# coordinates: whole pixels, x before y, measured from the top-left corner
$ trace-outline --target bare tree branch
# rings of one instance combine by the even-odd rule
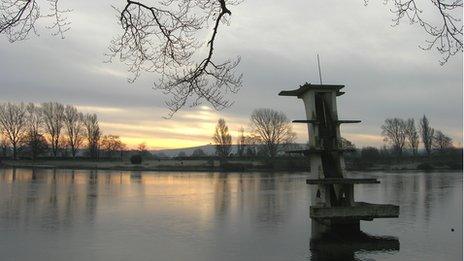
[[[110,47],[110,60],[117,58],[127,64],[132,76],[128,81],[132,82],[144,71],[159,73],[160,78],[155,84],[154,89],[160,90],[170,98],[165,103],[170,111],[168,118],[185,106],[196,106],[207,100],[217,111],[233,104],[226,97],[228,93],[236,93],[241,86],[242,75],[235,75],[235,70],[241,59],[239,58],[218,63],[213,60],[214,46],[220,25],[226,15],[232,15],[227,5],[237,4],[237,2],[222,0],[163,0],[156,6],[149,6],[139,1],[128,1],[122,10],[118,10],[119,20],[124,32],[113,40]],[[197,42],[197,35],[203,30],[210,20],[214,23],[210,36],[206,42],[207,52],[203,58],[198,57],[201,50],[202,44]]]
[[[430,50],[434,48],[443,56],[439,62],[443,66],[450,58],[452,56],[462,51],[463,26],[462,21],[462,14],[463,0],[429,0],[431,4],[435,7],[435,12],[439,19],[435,21],[425,17],[423,11],[417,3],[417,0],[384,0],[385,5],[386,4],[392,3],[392,9],[390,10],[394,15],[393,22],[395,26],[399,25],[402,20],[407,19],[410,24],[418,24],[430,38],[426,40],[424,45],[418,47],[424,50]],[[364,3],[367,4],[369,0],[364,0]]]

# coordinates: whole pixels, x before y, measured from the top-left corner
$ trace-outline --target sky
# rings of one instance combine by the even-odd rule
[[[152,73],[145,73],[134,83],[129,83],[127,69],[121,62],[104,63],[110,40],[120,32],[112,5],[120,5],[122,1],[81,1],[62,1],[63,7],[73,9],[67,18],[73,23],[63,39],[52,36],[50,31],[43,28],[50,22],[44,21],[40,24],[38,37],[32,36],[25,41],[11,43],[0,34],[0,102],[31,102],[38,103],[50,101],[76,105],[81,111],[97,113],[104,133],[118,135],[130,146],[145,142],[150,149],[180,148],[210,144],[217,119],[224,117],[235,140],[240,126],[249,129],[249,116],[255,108],[271,108],[283,112],[291,119],[305,119],[303,102],[293,97],[283,97],[276,95],[282,90],[295,89],[305,82],[319,83],[316,54],[320,55],[323,82],[329,84],[344,84],[346,94],[338,98],[339,119],[362,119],[362,124],[342,125],[342,135],[359,146],[381,146],[383,142],[380,127],[386,118],[398,117],[419,119],[425,113],[433,126],[452,137],[455,145],[462,146],[463,122],[463,66],[462,53],[455,55],[444,67],[439,64],[440,55],[435,51],[423,51],[418,47],[428,38],[419,27],[404,22],[398,26],[392,26],[392,15],[382,1],[372,1],[366,7],[362,1],[246,0],[239,5],[230,7],[232,14],[229,25],[220,27],[215,50],[217,59],[240,56],[242,60],[237,70],[243,74],[243,86],[238,94],[228,96],[235,104],[226,110],[216,111],[206,104],[180,111],[171,119],[163,119],[168,113],[162,102],[167,98],[159,91],[153,90],[153,83],[157,76]],[[294,125],[298,142],[306,142],[307,134],[304,126]]]

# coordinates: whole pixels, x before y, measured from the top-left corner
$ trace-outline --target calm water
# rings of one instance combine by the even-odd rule
[[[210,173],[136,172],[105,171],[0,169],[0,260],[188,260],[198,261],[209,260],[323,260],[325,257],[310,252],[309,186],[305,184],[305,174],[234,173],[230,174]],[[350,251],[343,259],[370,260],[462,260],[462,173],[354,173],[350,175],[376,177],[383,182],[379,185],[359,185],[355,192],[357,200],[378,203],[400,204],[400,219],[378,219],[371,222],[362,222],[362,230],[370,234],[394,236],[400,241],[400,250],[376,250],[368,247]],[[331,249],[335,254],[339,249],[334,245]]]

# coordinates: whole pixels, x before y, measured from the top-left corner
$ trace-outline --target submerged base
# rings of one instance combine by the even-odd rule
[[[358,233],[338,234],[327,234],[324,236],[317,239],[310,239],[311,260],[355,260],[355,253],[359,251],[383,251],[381,252],[399,251],[400,245],[398,238],[386,236],[372,236],[362,232],[356,232]]]

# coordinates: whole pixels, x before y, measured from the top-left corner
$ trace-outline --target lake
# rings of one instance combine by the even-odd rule
[[[0,260],[159,260],[163,261],[188,260],[198,261],[209,260],[326,260],[332,257],[310,251],[309,195],[311,187],[305,184],[306,174],[274,173],[227,173],[185,172],[152,172],[27,169],[0,169]],[[382,184],[365,184],[355,186],[355,198],[359,201],[396,204],[400,206],[400,217],[396,219],[376,219],[370,222],[361,221],[361,229],[365,232],[377,236],[390,236],[399,242],[399,249],[383,249],[374,244],[352,249],[339,249],[336,244],[329,249],[334,253],[343,252],[344,260],[462,260],[462,198],[462,172],[404,173],[385,173],[379,172],[353,173],[349,176],[378,178]]]

